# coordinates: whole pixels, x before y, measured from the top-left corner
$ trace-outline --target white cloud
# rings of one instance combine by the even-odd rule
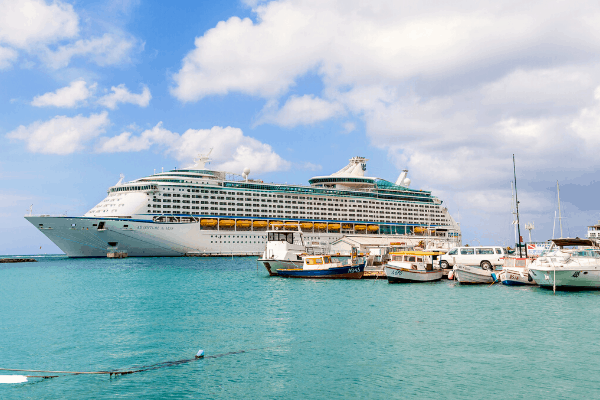
[[[324,100],[313,95],[305,95],[300,97],[296,96],[291,96],[281,109],[277,109],[278,103],[275,101],[268,102],[261,112],[261,115],[257,121],[256,125],[267,123],[273,124],[284,127],[294,127],[300,125],[308,125],[327,120],[333,117],[345,114],[344,108],[341,104]]]
[[[141,107],[147,107],[152,97],[149,88],[144,85],[142,93],[138,94],[130,93],[123,83],[122,85],[111,87],[112,93],[105,95],[98,100],[98,103],[111,109],[115,109],[119,103],[128,103],[135,104]]]
[[[594,90],[594,95],[596,102],[594,105],[582,109],[579,114],[571,123],[569,127],[575,134],[578,138],[583,140],[587,146],[587,150],[592,152],[595,155],[597,149],[600,144],[600,86]]]
[[[99,25],[106,27],[105,32],[93,35],[80,36],[79,16],[74,10],[72,5],[60,0],[49,2],[42,0],[0,0],[0,46],[0,68],[4,68],[15,60],[19,52],[25,59],[21,65],[31,65],[30,57],[39,57],[47,67],[56,69],[68,66],[74,57],[82,57],[101,66],[112,65],[130,61],[130,53],[140,44],[138,40],[126,33],[121,31],[110,22],[105,21]],[[84,19],[87,25],[91,25],[91,21]],[[82,29],[86,32],[91,30]]]
[[[54,43],[62,39],[74,37],[78,34],[79,28],[78,23],[79,19],[72,6],[61,1],[53,1],[50,5],[42,0],[0,0],[0,42],[4,43],[17,48],[28,49],[41,44]]]
[[[45,107],[49,106],[58,107],[72,108],[84,105],[86,101],[93,93],[97,85],[96,83],[88,86],[84,80],[72,81],[69,86],[61,88],[53,92],[49,92],[39,96],[34,97],[31,105],[38,107]]]
[[[87,142],[103,133],[110,123],[107,112],[103,112],[99,114],[91,114],[88,118],[81,115],[73,117],[61,116],[57,116],[45,122],[38,121],[26,126],[21,125],[16,129],[6,135],[10,139],[16,139],[25,141],[29,151],[36,153],[59,154],[63,155],[82,150]]]
[[[279,96],[295,83],[295,79],[315,69],[328,86],[369,85],[380,83],[396,83],[415,78],[438,78],[486,68],[508,58],[533,65],[550,57],[557,58],[556,46],[561,45],[560,57],[577,52],[597,52],[600,48],[600,37],[593,23],[598,14],[597,4],[592,1],[581,1],[576,12],[566,3],[536,1],[528,3],[527,7],[514,7],[509,0],[496,2],[424,3],[417,4],[391,0],[375,1],[367,5],[357,0],[307,0],[301,1],[288,0],[257,5],[254,9],[257,22],[234,17],[220,23],[195,40],[195,48],[184,58],[180,71],[173,76],[175,85],[171,92],[181,101],[193,101],[212,94],[224,94],[234,91],[267,97]],[[559,16],[563,11],[570,16],[568,22]],[[470,75],[471,80],[480,76]],[[580,37],[587,38],[583,44]]]
[[[343,133],[346,134],[353,132],[356,128],[356,127],[355,123],[351,122],[345,122],[343,125]]]
[[[129,55],[137,44],[137,40],[124,34],[106,33],[101,37],[93,37],[89,39],[80,39],[73,43],[58,47],[56,50],[47,49],[43,57],[50,67],[56,69],[68,66],[73,57],[85,57],[100,66],[112,65],[130,61]]]
[[[183,162],[190,163],[200,153],[206,153],[209,149],[213,148],[211,155],[214,163],[213,168],[221,170],[239,173],[248,166],[253,173],[267,172],[288,169],[291,164],[276,154],[270,146],[251,137],[245,136],[239,128],[225,127],[214,127],[210,129],[188,130],[182,135],[164,129],[161,122],[153,128],[135,136],[127,131],[115,137],[100,139],[96,151],[101,152],[118,152],[139,151],[148,149],[155,144],[160,144],[162,148],[166,148],[166,153]]]
[[[129,132],[123,132],[122,134],[109,138],[104,137],[100,140],[96,150],[99,152],[127,152],[147,150],[154,144],[169,145],[176,141],[180,138],[178,134],[168,131],[162,127],[162,122],[159,122],[156,126],[151,129],[143,131],[139,136],[134,136]]]
[[[18,54],[15,50],[12,49],[7,47],[1,47],[0,45],[0,69],[3,69],[9,67],[14,61],[17,58]]]

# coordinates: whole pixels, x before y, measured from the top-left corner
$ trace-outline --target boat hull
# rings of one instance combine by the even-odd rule
[[[280,269],[277,270],[277,275],[282,277],[291,278],[327,279],[361,279],[364,273],[364,264],[360,265],[354,266],[346,266],[317,270],[305,270],[300,268]]]
[[[455,265],[453,269],[455,278],[462,284],[474,284],[493,283],[494,281],[491,271],[484,270],[480,268],[462,265]]]
[[[514,268],[506,268],[499,274],[499,278],[502,284],[511,286],[534,285],[537,283],[532,279],[531,280],[528,270],[525,268]]]
[[[555,271],[551,269],[529,269],[535,282],[541,287],[551,289],[554,287],[554,283],[556,282],[556,289],[561,290],[600,290],[600,271],[593,270],[589,271],[581,270],[563,269]]]
[[[440,269],[435,269],[432,271],[424,271],[388,266],[384,268],[387,279],[389,283],[400,283],[423,282],[428,282],[440,280],[443,276],[443,271]]]
[[[277,270],[282,269],[301,269],[303,265],[303,261],[280,260],[268,259],[260,259],[257,261],[261,262],[268,272],[270,276],[278,276]]]

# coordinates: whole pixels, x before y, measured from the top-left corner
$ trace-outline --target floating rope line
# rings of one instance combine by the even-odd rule
[[[233,355],[246,353],[251,351],[255,351],[281,347],[281,345],[277,346],[235,351],[204,357],[204,351],[200,350],[194,358],[174,361],[169,361],[143,366],[136,369],[132,369],[123,371],[117,370],[87,371],[58,371],[44,370],[22,369],[0,368],[0,371],[23,372],[53,374],[80,375],[109,375],[109,377],[144,372],[188,363],[202,359],[213,359]],[[45,375],[47,376],[25,376],[28,378],[43,378],[45,379],[58,377],[58,375],[54,376]]]

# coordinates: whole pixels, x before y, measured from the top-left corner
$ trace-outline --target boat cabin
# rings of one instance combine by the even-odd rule
[[[294,244],[304,246],[302,237],[301,232],[295,231],[269,231],[267,235],[267,242],[286,242],[290,244]]]
[[[304,258],[303,269],[308,270],[324,269],[328,269],[334,267],[342,267],[341,263],[334,261],[332,261],[331,256],[325,255],[320,256],[305,256]]]
[[[404,268],[424,270],[429,271],[433,270],[434,261],[436,261],[439,255],[443,254],[443,252],[410,251],[403,251],[401,252],[396,252],[390,253],[390,265],[399,266]]]

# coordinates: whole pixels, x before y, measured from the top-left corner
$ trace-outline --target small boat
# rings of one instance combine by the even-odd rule
[[[401,252],[394,252],[390,253],[391,260],[384,267],[385,274],[389,283],[410,282],[427,282],[440,280],[443,275],[443,270],[439,267],[439,263],[433,261],[443,252],[407,251]]]
[[[267,244],[263,255],[258,261],[262,263],[268,271],[269,275],[273,276],[277,275],[277,269],[284,268],[297,268],[301,267],[303,262],[302,258],[302,254],[306,254],[307,248],[304,243],[303,232],[296,230],[269,230],[267,233]]]
[[[532,277],[539,286],[545,288],[552,288],[562,290],[579,290],[600,289],[600,249],[594,241],[587,239],[572,239],[566,238],[562,239],[552,239],[552,244],[549,249],[528,266]]]
[[[502,271],[497,276],[501,283],[505,285],[517,286],[518,285],[535,285],[535,282],[529,273],[528,266],[533,260],[531,258],[505,257]]]
[[[344,265],[336,261],[332,261],[331,256],[327,255],[319,256],[303,256],[303,263],[301,268],[287,268],[277,269],[277,275],[284,277],[297,278],[309,278],[332,279],[361,279],[364,273],[365,262],[360,264]]]
[[[456,264],[453,268],[453,273],[455,278],[462,284],[492,283],[496,281],[492,275],[493,271],[481,268],[478,266],[471,266]]]

